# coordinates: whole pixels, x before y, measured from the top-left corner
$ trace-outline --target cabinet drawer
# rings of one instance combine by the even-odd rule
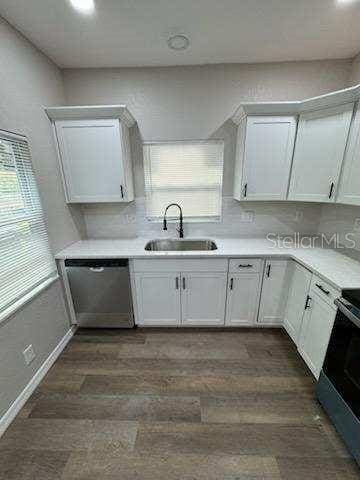
[[[230,259],[229,264],[229,273],[258,273],[261,271],[263,260],[256,258],[241,258],[237,259]]]
[[[134,261],[134,271],[137,272],[211,272],[227,272],[228,267],[228,263],[227,259],[143,259],[135,260]]]
[[[313,274],[311,285],[311,290],[315,293],[327,303],[335,309],[334,300],[341,296],[341,291],[328,284],[328,283],[321,278]]]

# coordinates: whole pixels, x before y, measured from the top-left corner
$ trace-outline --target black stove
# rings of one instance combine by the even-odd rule
[[[336,428],[343,438],[354,458],[360,465],[360,290],[344,290],[341,297],[335,301],[338,309],[328,347],[323,367],[317,387],[317,395],[320,402],[332,420]]]

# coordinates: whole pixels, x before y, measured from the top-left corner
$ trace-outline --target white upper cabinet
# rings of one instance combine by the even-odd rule
[[[287,195],[291,164],[296,131],[296,116],[249,116],[240,123],[238,132],[234,187],[234,197],[239,200],[285,200]]]
[[[291,176],[288,200],[322,202],[334,202],[338,185],[339,177],[343,159],[351,121],[354,103],[347,104],[304,113],[300,115]]]
[[[134,193],[129,134],[129,129],[136,123],[133,117],[125,105],[100,105],[96,106],[69,106],[49,107],[45,108],[46,113],[53,125],[55,134],[60,165],[67,203],[122,202],[131,202],[134,198]]]
[[[338,195],[336,202],[356,205],[360,205],[360,112],[359,103],[358,103],[355,116],[351,128],[346,152],[343,167]]]
[[[55,127],[59,150],[65,190],[68,203],[108,202],[127,202],[134,199],[128,128],[117,119],[97,119],[95,120],[63,120],[55,121]]]

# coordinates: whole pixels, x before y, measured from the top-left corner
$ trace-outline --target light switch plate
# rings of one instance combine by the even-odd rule
[[[354,225],[353,229],[354,227],[354,231],[360,231],[360,218],[356,218],[358,219],[355,219]]]
[[[25,363],[28,365],[35,359],[36,355],[33,347],[31,343],[23,352]]]
[[[250,223],[254,221],[255,214],[254,211],[243,211],[241,214],[241,222],[246,223]]]

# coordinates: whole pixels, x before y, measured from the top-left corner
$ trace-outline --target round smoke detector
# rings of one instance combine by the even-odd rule
[[[170,49],[176,50],[178,51],[187,49],[190,43],[189,39],[184,35],[178,34],[168,38],[167,43]]]

